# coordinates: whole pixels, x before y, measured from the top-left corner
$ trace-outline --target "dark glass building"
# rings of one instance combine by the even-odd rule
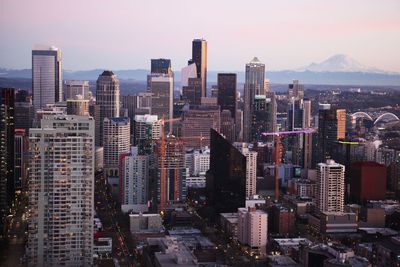
[[[12,201],[13,201],[15,193],[14,174],[14,105],[15,93],[13,88],[0,88],[0,217],[0,232],[2,232],[4,223],[5,216],[9,213]]]
[[[274,132],[276,129],[276,98],[274,92],[268,92],[268,97],[264,95],[257,95],[254,100],[253,103],[254,106],[252,110],[253,110],[252,118],[250,126],[251,138],[252,141],[263,141],[272,140],[271,136],[264,136],[260,134],[263,132]]]
[[[201,78],[189,78],[188,81],[188,86],[183,86],[182,89],[182,98],[188,103],[192,105],[199,105],[201,104],[202,90],[202,83]]]
[[[151,73],[166,74],[170,74],[172,70],[171,65],[171,60],[169,59],[160,58],[158,59],[151,59]]]
[[[205,97],[206,96],[207,76],[207,41],[203,39],[194,39],[192,43],[192,59],[188,62],[190,63],[194,63],[196,64],[197,72],[197,78],[201,78],[202,89],[201,92],[201,96]]]
[[[217,102],[221,109],[221,111],[224,110],[229,110],[231,113],[231,115],[234,119],[236,116],[236,95],[237,91],[236,84],[237,78],[235,73],[219,73],[218,76],[218,93]]]
[[[206,175],[207,202],[209,206],[213,208],[216,213],[227,212],[237,212],[237,208],[245,206],[246,192],[246,157],[226,139],[215,130],[211,128],[211,141],[210,168]]]

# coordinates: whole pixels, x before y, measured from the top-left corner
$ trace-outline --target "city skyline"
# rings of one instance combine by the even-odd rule
[[[397,16],[400,6],[398,1],[385,1],[385,5],[371,1],[361,1],[326,3],[311,1],[299,1],[295,3],[285,1],[275,2],[255,1],[253,5],[234,4],[223,1],[213,3],[206,1],[198,7],[197,13],[179,11],[192,9],[191,3],[135,3],[122,1],[110,8],[109,4],[101,1],[79,3],[79,9],[73,3],[65,2],[54,4],[48,1],[25,2],[23,10],[19,1],[2,1],[0,15],[1,25],[8,25],[1,28],[4,42],[0,45],[0,56],[3,66],[9,68],[27,68],[30,64],[28,56],[36,44],[54,45],[62,49],[64,56],[64,68],[70,70],[99,68],[114,69],[149,68],[149,59],[154,58],[171,58],[173,70],[179,70],[186,65],[191,53],[191,44],[187,41],[197,38],[205,38],[209,44],[208,53],[208,70],[242,70],[245,63],[255,56],[265,63],[268,70],[297,69],[314,62],[319,62],[335,54],[340,53],[350,55],[366,65],[390,71],[400,71],[399,56],[395,49],[400,45],[400,20]],[[106,46],[103,32],[108,32]],[[221,21],[221,10],[226,10]],[[103,20],[106,13],[110,20]],[[160,47],[157,43],[167,44]]]

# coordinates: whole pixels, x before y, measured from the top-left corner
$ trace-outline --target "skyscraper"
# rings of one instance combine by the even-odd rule
[[[94,196],[94,118],[86,116],[55,115],[44,118],[41,123],[43,128],[31,128],[29,135],[30,147],[29,172],[30,186],[29,197],[28,240],[27,253],[29,266],[91,266],[93,262],[93,226]]]
[[[201,92],[201,96],[204,97],[206,96],[207,80],[207,41],[203,39],[194,39],[192,43],[192,58],[191,62],[196,64],[197,76],[197,78],[201,78],[202,89]]]
[[[211,141],[210,168],[207,172],[206,177],[207,204],[214,209],[216,213],[227,212],[237,212],[238,208],[245,206],[246,194],[246,157],[225,138],[212,128],[211,131]]]
[[[188,84],[189,78],[197,78],[197,70],[196,65],[197,64],[193,63],[181,69],[181,86],[187,86]],[[201,82],[201,77],[200,80]]]
[[[133,145],[138,147],[139,154],[149,154],[153,153],[153,149],[155,145],[157,140],[161,137],[162,126],[163,122],[155,115],[145,114],[147,115],[135,115],[133,122]]]
[[[224,110],[229,110],[233,119],[236,117],[236,102],[237,90],[236,83],[237,79],[235,73],[219,73],[218,76],[218,104],[220,107],[222,112]]]
[[[35,110],[46,107],[47,104],[53,104],[62,101],[62,66],[61,62],[62,58],[61,50],[53,46],[46,48],[40,48],[32,50],[32,90],[34,111]]]
[[[14,182],[16,190],[26,190],[27,181],[28,159],[28,154],[29,140],[25,129],[19,129],[15,128],[14,147]]]
[[[250,142],[251,134],[251,122],[253,113],[254,105],[254,100],[256,95],[265,95],[264,85],[265,79],[265,65],[260,62],[257,57],[254,57],[246,66],[244,92],[244,130],[243,128],[244,141]]]
[[[304,98],[304,86],[301,84],[300,84],[298,80],[293,80],[293,83],[288,85],[288,99],[294,98],[296,99],[300,99]]]
[[[96,104],[99,108],[98,117],[96,117],[96,146],[103,146],[103,122],[105,118],[119,117],[120,107],[120,84],[118,78],[112,71],[106,70],[98,77],[96,85]]]
[[[14,96],[14,89],[10,88],[0,88],[0,217],[0,233],[2,233],[5,216],[9,214],[12,202],[14,199],[15,190],[14,177]]]
[[[148,74],[149,89],[152,94],[151,103],[151,114],[159,116],[157,118],[172,119],[173,117],[173,102],[174,90],[173,92],[174,84],[174,80],[173,75],[163,74]]]
[[[345,183],[345,166],[337,163],[333,160],[327,160],[326,163],[319,163],[317,167],[317,205],[318,209],[322,212],[344,212],[344,205]]]
[[[255,151],[251,151],[248,146],[248,143],[234,143],[234,145],[246,158],[246,198],[250,198],[257,194],[256,190],[256,186],[257,174],[256,176],[257,168],[257,152]]]
[[[130,149],[130,122],[129,118],[125,117],[115,117],[113,118],[105,118],[103,122],[104,126],[103,142],[104,150],[104,170],[107,177],[119,177],[120,155],[129,153]]]
[[[230,142],[234,142],[235,140],[235,121],[231,114],[230,110],[225,110],[227,109],[223,110],[222,109],[220,116],[220,133]]]
[[[185,138],[186,144],[189,147],[202,149],[205,146],[210,146],[210,127],[218,131],[220,130],[220,112],[218,106],[203,106],[191,106],[190,109],[184,111],[182,115],[182,136]]]
[[[256,95],[253,102],[253,108],[250,129],[251,136],[250,141],[265,141],[271,138],[261,135],[262,132],[272,132],[276,131],[276,118],[277,108],[275,92],[267,92],[267,95]]]
[[[82,95],[84,100],[85,99],[89,100],[89,81],[71,80],[64,81],[65,96],[65,100],[72,99],[77,95]]]
[[[67,99],[67,114],[70,115],[77,115],[82,116],[89,115],[89,100],[84,98],[82,95],[75,95],[73,98]]]
[[[323,162],[332,156],[332,148],[335,143],[338,139],[345,139],[346,123],[346,110],[344,109],[333,108],[328,104],[320,104],[320,107],[318,121],[318,154],[317,159],[319,162]]]
[[[163,140],[159,140],[157,145],[158,167],[158,201],[159,205],[158,208],[160,211],[164,211],[168,205],[177,202],[181,202],[185,200],[187,191],[186,186],[186,178],[188,170],[185,167],[185,147],[183,142],[173,135],[169,135]]]
[[[202,89],[201,84],[201,78],[189,78],[188,81],[188,85],[182,87],[182,99],[184,100],[188,103],[192,105],[200,105],[201,103],[201,97],[202,99],[201,92]]]
[[[121,209],[125,211],[133,210],[135,212],[140,212],[146,210],[148,198],[149,172],[149,155],[138,155],[138,147],[132,147],[130,153],[125,155],[121,156],[121,172],[120,176],[121,190],[120,195],[121,205]]]
[[[171,74],[172,74],[171,64],[171,60],[169,59],[160,58],[158,59],[151,59],[151,73],[166,74],[170,75]]]

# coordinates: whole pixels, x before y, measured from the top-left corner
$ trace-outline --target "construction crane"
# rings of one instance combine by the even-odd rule
[[[281,152],[280,154],[282,147],[281,142],[281,138],[279,138],[283,135],[304,134],[311,134],[316,132],[316,130],[311,128],[307,128],[309,129],[303,129],[291,131],[271,132],[264,132],[260,133],[260,135],[269,136],[274,136],[275,149],[274,153],[275,159],[275,201],[279,201],[279,176],[278,169],[281,158]]]

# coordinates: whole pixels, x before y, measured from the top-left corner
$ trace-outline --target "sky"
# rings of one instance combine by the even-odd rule
[[[335,54],[345,54],[368,66],[381,69],[400,72],[400,0],[249,0],[245,1],[237,0],[89,0],[0,0],[0,67],[13,68],[31,68],[31,50],[36,44],[53,45],[62,49],[63,55],[63,68],[68,70],[107,69],[150,69],[150,58],[171,58],[173,70],[179,70],[187,64],[187,60],[191,58],[191,41],[195,38],[205,38],[208,42],[208,70],[243,71],[246,63],[256,56],[266,65],[267,70],[280,70],[301,68],[313,62],[320,62]]]

